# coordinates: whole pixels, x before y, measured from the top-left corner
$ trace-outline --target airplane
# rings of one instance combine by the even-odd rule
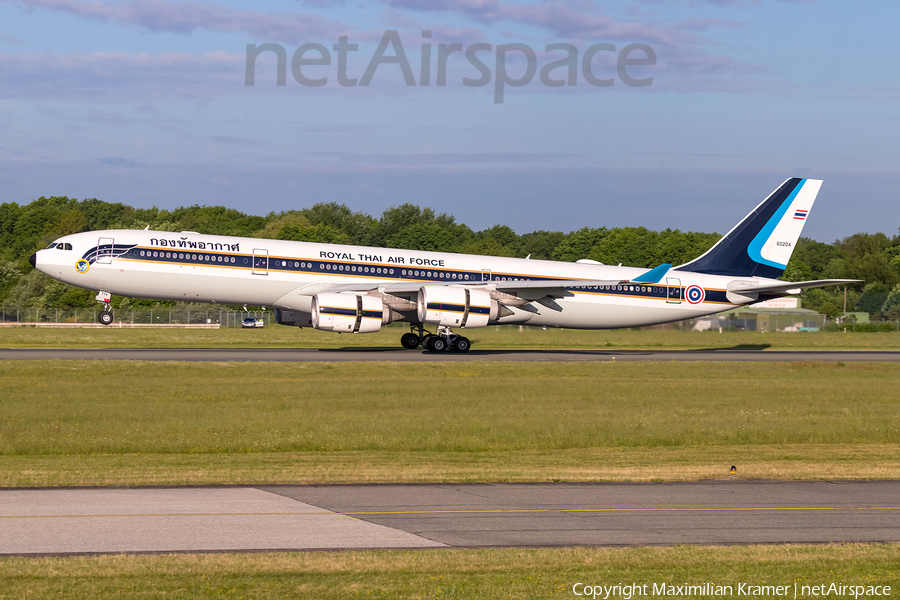
[[[276,323],[341,333],[371,333],[392,322],[408,322],[411,330],[399,340],[406,349],[422,346],[429,352],[468,352],[472,342],[455,331],[505,324],[582,329],[608,329],[646,326],[709,315],[757,302],[799,293],[802,289],[854,282],[840,279],[793,282],[780,281],[823,181],[790,177],[703,255],[680,266],[662,264],[652,269],[605,265],[593,260],[566,262],[210,235],[190,231],[108,230],[68,234],[30,256],[32,266],[52,277],[75,286],[99,291],[96,298],[104,307],[97,320],[106,326],[114,321],[110,306],[111,294],[143,298],[274,307]]]

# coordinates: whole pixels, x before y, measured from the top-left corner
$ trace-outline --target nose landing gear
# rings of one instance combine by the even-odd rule
[[[110,302],[111,300],[111,294],[108,292],[104,292],[100,291],[97,295],[95,299],[104,306],[98,316],[98,322],[104,326],[112,324],[114,320],[114,316],[111,310]]]
[[[408,349],[415,349],[421,344],[427,352],[443,352],[449,350],[462,353],[468,352],[471,347],[471,343],[469,339],[463,336],[453,333],[449,327],[439,326],[436,334],[425,332],[423,325],[414,325],[410,328],[419,330],[404,334],[401,338],[401,344]]]

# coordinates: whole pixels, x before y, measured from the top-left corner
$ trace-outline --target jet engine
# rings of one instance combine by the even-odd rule
[[[312,325],[315,329],[340,333],[367,333],[379,331],[382,324],[390,322],[391,316],[390,310],[385,307],[381,298],[372,296],[347,293],[321,293],[314,296],[312,302]]]
[[[457,286],[424,286],[419,289],[417,297],[417,314],[419,322],[452,327],[463,327],[468,328],[485,327],[489,321],[498,318],[500,311],[500,305],[490,297],[488,292]]]

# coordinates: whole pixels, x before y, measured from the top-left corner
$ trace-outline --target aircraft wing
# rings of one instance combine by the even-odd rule
[[[447,282],[438,281],[434,282],[405,282],[387,285],[384,289],[385,293],[394,294],[415,293],[423,286],[445,286],[450,285],[476,287],[483,287],[514,294],[518,291],[527,290],[531,291],[538,290],[550,292],[556,291],[562,296],[571,294],[565,293],[567,288],[579,288],[606,285],[616,285],[622,280],[536,280],[502,281],[495,280],[491,281]]]
[[[392,283],[381,280],[372,280],[343,284],[327,281],[307,283],[291,293],[310,296],[320,293],[355,292],[365,292],[378,290],[391,295],[406,296],[415,295],[422,286],[463,286],[493,290],[522,297],[526,296],[530,297],[539,296],[564,297],[574,295],[567,289],[617,285],[624,280],[543,280],[495,281],[456,281],[404,282]]]
[[[770,284],[743,286],[729,287],[729,291],[739,293],[761,293],[765,294],[790,293],[795,290],[861,282],[863,280],[841,279],[830,279],[828,280],[815,280],[799,282],[780,282],[776,284]]]

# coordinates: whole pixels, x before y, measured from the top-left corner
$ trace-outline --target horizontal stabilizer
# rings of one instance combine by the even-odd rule
[[[671,268],[672,264],[662,264],[657,267],[631,280],[636,283],[648,283],[652,284],[659,283],[666,274]]]
[[[793,290],[812,288],[861,282],[861,280],[843,279],[830,279],[828,280],[815,280],[799,282],[780,282],[776,284],[770,284],[747,286],[733,287],[729,287],[729,291],[739,293],[759,293],[768,294],[789,293]]]

